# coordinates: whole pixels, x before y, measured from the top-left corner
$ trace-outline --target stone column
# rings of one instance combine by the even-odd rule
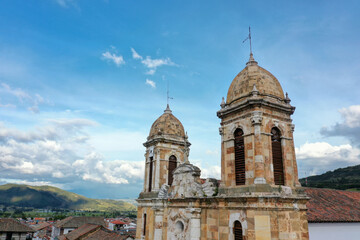
[[[163,223],[164,209],[162,208],[156,208],[154,212],[155,212],[155,224],[154,239],[159,240],[163,239],[162,234]]]
[[[201,209],[199,208],[193,208],[189,209],[190,213],[191,213],[190,226],[190,240],[200,240],[201,234]]]
[[[261,131],[262,119],[263,119],[261,111],[253,111],[250,119],[252,124],[254,128],[254,149],[255,171],[255,178],[254,183],[257,184],[266,184],[265,175],[265,166],[263,152],[263,147],[261,139]]]

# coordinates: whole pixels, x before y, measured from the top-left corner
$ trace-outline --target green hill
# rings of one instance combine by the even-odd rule
[[[318,188],[326,188],[343,190],[347,190],[360,191],[360,165],[353,166],[344,168],[340,168],[333,171],[329,171],[323,174],[314,176],[307,177],[307,185],[306,182],[306,178],[300,179],[300,183],[304,186]]]
[[[55,209],[81,210],[98,211],[129,211],[136,210],[135,206],[129,203],[123,201],[92,199],[51,186],[35,186],[12,184],[7,184],[3,185],[0,185],[0,205],[8,207],[26,207],[40,209]]]

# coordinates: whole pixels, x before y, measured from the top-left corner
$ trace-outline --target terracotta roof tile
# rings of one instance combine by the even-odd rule
[[[34,230],[30,227],[17,221],[13,219],[0,219],[0,232],[21,232],[25,233],[34,232]]]
[[[305,190],[308,196],[311,198],[307,205],[308,209],[307,214],[309,222],[360,222],[360,193],[358,192],[345,191],[329,189],[307,188]]]
[[[56,223],[54,226],[58,228],[62,227],[63,228],[77,228],[87,223],[105,226],[105,222],[103,218],[101,217],[68,217]]]
[[[64,240],[75,240],[80,238],[81,237],[91,233],[102,227],[101,225],[87,224],[85,224],[80,227],[74,230],[67,234],[63,235],[62,236]]]

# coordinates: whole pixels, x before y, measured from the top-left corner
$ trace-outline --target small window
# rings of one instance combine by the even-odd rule
[[[233,232],[234,236],[234,240],[243,240],[243,236],[241,223],[239,221],[235,221],[234,223]]]
[[[243,131],[242,129],[238,128],[234,133],[234,143],[235,163],[235,177],[236,185],[245,185],[245,149]]]
[[[168,172],[168,185],[171,186],[173,181],[173,171],[176,169],[177,165],[177,160],[175,156],[173,154],[172,157],[171,155],[169,159]]]

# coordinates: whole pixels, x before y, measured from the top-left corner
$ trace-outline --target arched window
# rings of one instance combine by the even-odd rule
[[[153,168],[153,157],[150,157],[149,166],[149,178],[148,187],[148,191],[151,192],[152,188]]]
[[[147,218],[146,212],[143,216],[143,236],[146,236],[146,216]]]
[[[238,128],[234,133],[234,138],[235,138],[234,142],[234,146],[235,152],[234,150],[235,156],[235,175],[236,185],[244,185],[245,183],[245,153],[244,138],[242,129]]]
[[[242,240],[243,238],[242,227],[240,222],[239,221],[235,221],[234,224],[233,230],[234,240]]]
[[[272,145],[272,156],[273,160],[274,178],[275,185],[284,185],[284,178],[283,161],[282,154],[281,137],[281,133],[279,129],[274,127],[271,131],[272,137],[271,135]]]
[[[173,181],[173,172],[177,166],[177,160],[175,156],[173,154],[172,157],[171,155],[169,159],[168,172],[168,185],[171,186]]]

